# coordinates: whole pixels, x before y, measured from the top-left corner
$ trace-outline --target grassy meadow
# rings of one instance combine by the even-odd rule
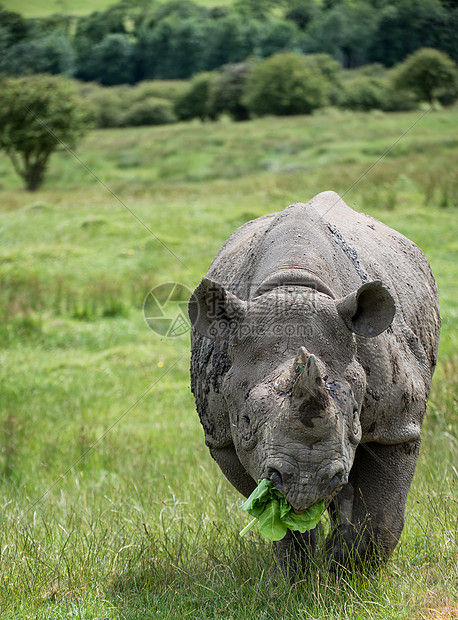
[[[17,12],[26,17],[46,17],[55,14],[72,15],[78,17],[91,14],[92,12],[105,10],[113,4],[113,0],[80,0],[76,3],[71,3],[66,0],[4,0],[2,3],[5,9]],[[232,4],[232,0],[195,0],[195,3],[206,7],[223,6]]]
[[[237,124],[227,121],[92,132],[75,152],[79,160],[64,150],[54,155],[44,187],[33,195],[24,191],[8,160],[0,153],[0,359],[1,410],[0,445],[0,620],[77,618],[98,620],[162,618],[221,619],[365,619],[446,620],[458,618],[457,430],[456,398],[457,350],[456,201],[458,186],[457,108],[442,111],[395,114],[326,111],[312,117],[268,118]],[[439,361],[423,432],[423,444],[409,500],[401,543],[380,574],[329,574],[317,558],[317,570],[293,588],[268,586],[268,575],[273,562],[270,545],[253,532],[242,540],[237,534],[248,519],[239,509],[241,497],[225,480],[207,451],[189,387],[189,335],[166,339],[147,328],[141,307],[153,286],[172,280],[194,289],[222,243],[235,228],[250,219],[279,210],[297,200],[306,201],[325,188],[340,192],[350,205],[374,216],[413,239],[426,253],[438,281],[443,321]]]

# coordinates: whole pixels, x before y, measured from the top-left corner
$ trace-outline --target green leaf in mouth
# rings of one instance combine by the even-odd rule
[[[324,499],[297,515],[288,502],[269,480],[263,479],[258,482],[257,487],[242,505],[241,508],[255,518],[241,531],[240,536],[244,535],[258,523],[258,528],[261,534],[273,541],[281,540],[285,535],[288,529],[303,533],[314,528],[320,519],[325,507]]]

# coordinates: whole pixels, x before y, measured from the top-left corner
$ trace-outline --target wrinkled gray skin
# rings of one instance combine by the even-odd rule
[[[325,498],[334,528],[326,544],[328,557],[342,563],[390,556],[403,529],[405,504],[419,451],[420,431],[436,360],[440,322],[436,286],[430,267],[421,250],[405,237],[367,215],[353,211],[333,192],[323,192],[306,204],[296,203],[277,213],[254,220],[237,229],[223,245],[190,302],[189,311],[192,324],[191,385],[209,450],[230,482],[247,497],[261,478],[268,478],[299,513]],[[287,574],[306,561],[306,544],[314,550],[315,534],[288,534],[275,548]]]

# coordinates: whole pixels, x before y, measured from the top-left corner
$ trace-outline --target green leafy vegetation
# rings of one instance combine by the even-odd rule
[[[56,152],[42,187],[32,195],[24,190],[7,157],[0,152],[0,382],[1,386],[0,465],[0,616],[2,620],[67,618],[141,620],[149,617],[260,620],[304,618],[398,620],[453,618],[458,604],[456,434],[457,321],[456,284],[457,109],[451,108],[429,112],[357,113],[333,109],[306,116],[255,119],[244,123],[178,124],[147,128],[98,130],[86,135],[75,153],[110,191],[66,151]],[[371,214],[414,240],[428,257],[438,283],[442,320],[439,359],[422,433],[422,447],[408,503],[405,528],[395,553],[380,573],[330,573],[319,553],[310,574],[293,589],[281,583],[275,591],[267,578],[273,563],[271,544],[255,531],[248,537],[238,536],[246,521],[239,494],[227,482],[208,453],[189,387],[189,337],[166,339],[147,329],[141,304],[153,286],[172,280],[194,289],[222,243],[236,227],[253,218],[277,211],[297,200],[306,201],[325,188],[340,192],[351,207]],[[330,525],[323,515],[319,550]],[[129,213],[127,206],[149,230]]]
[[[280,492],[278,492],[270,481],[266,479],[258,480],[258,484],[256,488],[242,505],[241,509],[246,511],[255,518],[240,532],[240,536],[244,536],[257,523],[260,534],[273,541],[281,540],[286,534],[288,529],[303,533],[314,528],[320,520],[325,508],[324,500],[318,503],[299,514],[295,513],[290,505]]]

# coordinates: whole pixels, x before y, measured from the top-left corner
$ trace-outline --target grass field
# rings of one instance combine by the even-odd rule
[[[1,357],[0,500],[0,618],[83,619],[203,618],[208,619],[371,619],[440,620],[458,618],[457,434],[456,395],[457,357],[456,198],[458,186],[457,109],[419,114],[359,114],[329,111],[318,116],[260,120],[243,123],[188,124],[142,129],[100,131],[90,134],[76,152],[86,168],[66,151],[54,155],[44,189],[34,194],[24,192],[7,159],[0,155],[0,318]],[[404,533],[394,555],[380,574],[330,574],[322,568],[291,590],[282,586],[273,591],[266,579],[272,564],[271,547],[254,533],[241,540],[237,533],[248,521],[239,509],[240,497],[224,479],[207,452],[189,388],[189,335],[166,339],[149,330],[143,319],[142,301],[153,286],[172,280],[194,288],[222,243],[241,223],[299,200],[305,201],[326,188],[339,191],[350,205],[371,214],[413,239],[425,251],[438,281],[443,321],[439,361],[423,433],[422,450],[409,500]]]
[[[4,0],[3,5],[6,9],[17,12],[26,17],[46,17],[53,14],[57,14],[81,16],[90,14],[95,11],[102,11],[115,3],[115,0],[80,0],[76,3],[72,3],[65,0],[36,0],[32,1],[26,0]],[[232,5],[232,0],[194,0],[196,4],[209,7]]]

